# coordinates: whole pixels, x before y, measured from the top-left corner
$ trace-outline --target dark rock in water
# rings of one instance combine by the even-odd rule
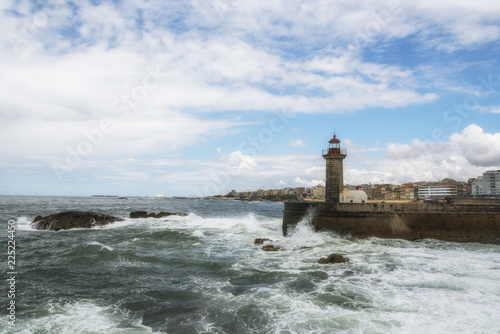
[[[260,245],[264,243],[266,241],[272,241],[271,239],[265,238],[256,238],[254,242],[254,245]]]
[[[262,245],[262,250],[265,251],[277,251],[281,250],[281,248],[277,246],[271,245],[264,245],[263,247]]]
[[[339,254],[337,254],[333,253],[335,254],[331,254],[326,258],[320,258],[318,262],[318,263],[323,264],[331,264],[348,262],[350,260]]]
[[[161,212],[157,214],[156,213],[156,218],[166,217],[169,216],[173,215],[180,216],[186,216],[189,214],[183,213],[177,213],[165,212]]]
[[[173,215],[182,216],[187,216],[187,214],[185,213],[179,213],[163,212],[157,213],[159,214],[153,213],[148,213],[145,211],[134,211],[130,213],[130,218],[160,218],[169,216]]]
[[[130,218],[146,218],[148,217],[148,213],[145,211],[135,211],[130,213]]]
[[[91,228],[95,226],[108,224],[114,222],[123,220],[124,219],[112,216],[93,212],[69,211],[55,214],[44,217],[40,216],[35,217],[32,223],[33,227],[39,230],[53,230],[57,231],[62,229],[81,228]]]

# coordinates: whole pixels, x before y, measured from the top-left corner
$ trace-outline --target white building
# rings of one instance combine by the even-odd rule
[[[477,197],[500,197],[500,169],[495,171],[488,171],[484,173],[480,176],[476,180],[472,182],[472,196]]]
[[[365,192],[361,190],[343,190],[343,191],[340,195],[340,202],[343,203],[366,203],[368,199],[367,200],[367,196]]]
[[[431,186],[423,186],[419,187],[418,192],[419,199],[433,198],[456,197],[457,195],[457,189],[456,185],[435,185]]]

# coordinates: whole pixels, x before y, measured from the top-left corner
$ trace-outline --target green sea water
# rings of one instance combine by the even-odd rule
[[[8,325],[8,272],[6,251],[1,272],[5,283],[2,294],[4,320],[0,328],[1,333],[500,333],[500,246],[471,243],[452,243],[434,240],[412,241],[381,239],[351,240],[329,233],[314,233],[307,221],[302,221],[291,236],[281,236],[282,203],[244,202],[174,199],[62,197],[16,197],[0,196],[4,249],[8,249],[8,219],[14,220],[16,245],[15,326]],[[37,231],[30,227],[33,217],[68,210],[94,211],[124,217],[124,221],[97,228],[60,231]],[[134,210],[183,212],[189,215],[162,218],[128,219],[129,213]],[[351,259],[346,264],[320,265],[316,260],[331,253],[339,253]],[[253,243],[255,238],[268,238],[283,249],[277,252],[265,252]]]

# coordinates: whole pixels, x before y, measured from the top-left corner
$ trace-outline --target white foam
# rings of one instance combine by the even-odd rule
[[[358,333],[370,332],[381,333],[441,333],[466,332],[495,333],[500,315],[500,292],[498,286],[500,258],[498,252],[487,252],[467,251],[467,245],[454,246],[450,243],[434,242],[413,242],[401,240],[387,240],[374,238],[362,240],[347,240],[328,233],[316,233],[306,219],[298,224],[288,238],[281,237],[266,226],[268,222],[256,222],[270,234],[260,236],[273,238],[272,244],[282,246],[287,250],[276,252],[264,252],[257,246],[243,247],[244,238],[237,239],[238,259],[232,266],[233,270],[242,272],[243,277],[247,272],[282,273],[285,281],[268,285],[253,288],[239,295],[228,294],[230,283],[226,280],[217,281],[201,279],[198,285],[213,299],[228,303],[236,310],[250,304],[256,304],[269,315],[271,323],[267,328],[269,332],[283,332],[296,333],[324,331]],[[319,265],[316,260],[333,252],[340,253],[349,258],[351,262],[335,265]],[[296,280],[286,281],[290,277],[306,281],[310,277],[307,273],[326,277],[311,281],[311,290],[295,291],[289,287]],[[226,227],[221,231],[227,238],[230,226],[238,228],[236,224],[225,221]],[[210,256],[221,256],[219,252],[213,251]],[[248,227],[248,231],[257,231],[256,227]],[[217,327],[207,320],[207,326]],[[253,220],[249,218],[243,226]],[[299,249],[304,246],[313,248]]]
[[[193,231],[193,236],[201,238],[205,237],[205,236],[204,232],[198,229]]]
[[[95,333],[152,333],[152,328],[142,325],[140,319],[131,319],[127,313],[110,306],[100,305],[88,300],[82,300],[75,302],[67,303],[63,304],[59,303],[53,303],[48,306],[43,316],[32,318],[26,318],[16,324],[16,331],[24,333],[70,333],[74,334]]]
[[[105,245],[95,241],[88,243],[88,245],[96,245],[101,247],[101,250],[105,249],[109,251],[113,251],[113,248],[109,246]]]
[[[31,220],[24,216],[22,216],[15,219],[16,223],[16,230],[36,230],[31,226],[32,220],[31,218]]]
[[[315,212],[311,211],[299,222],[290,230],[288,232],[288,236],[283,239],[283,246],[286,248],[297,250],[312,248],[313,250],[317,250],[322,247],[326,247],[330,245],[335,246],[347,243],[347,241],[330,232],[316,232],[311,222]],[[327,254],[322,254],[326,256]]]
[[[119,229],[125,227],[132,226],[136,224],[142,220],[140,219],[123,218],[125,219],[121,221],[117,221],[109,224],[97,226],[94,227],[94,229]]]
[[[152,222],[147,222],[150,228],[178,230],[182,231],[189,230],[192,235],[198,237],[206,237],[210,236],[210,240],[225,240],[226,242],[247,243],[252,243],[255,238],[265,237],[271,235],[275,237],[281,234],[281,219],[276,219],[264,218],[249,214],[245,216],[228,218],[212,217],[204,218],[194,214],[190,214],[184,217],[178,216],[169,217],[168,221]]]

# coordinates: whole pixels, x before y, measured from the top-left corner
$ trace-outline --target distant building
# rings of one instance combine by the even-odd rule
[[[228,197],[238,197],[238,193],[237,191],[233,189],[233,190],[226,195]]]
[[[313,197],[319,199],[324,199],[325,195],[325,187],[321,185],[318,185],[313,188]]]
[[[476,180],[472,182],[472,196],[477,197],[500,197],[500,169],[495,171],[489,171],[485,172],[482,176],[479,176]]]
[[[372,194],[371,199],[378,200],[382,200],[384,199],[383,190],[380,188],[373,188],[372,190]]]
[[[446,178],[442,180],[438,183],[457,183],[457,181],[453,179],[449,178]]]
[[[399,187],[395,188],[395,199],[406,200],[412,201],[418,198],[418,187],[417,187],[410,185],[404,185]]]
[[[418,196],[420,199],[431,198],[457,197],[457,185],[432,185],[430,186],[423,186],[419,187],[418,192]]]
[[[447,178],[432,185],[447,186],[456,186],[457,190],[457,197],[469,197],[471,193],[471,184],[466,182],[457,181],[453,179]]]
[[[378,188],[370,188],[368,189],[364,189],[365,194],[366,193],[369,200],[382,200],[384,199],[383,194],[382,195],[383,190]]]

